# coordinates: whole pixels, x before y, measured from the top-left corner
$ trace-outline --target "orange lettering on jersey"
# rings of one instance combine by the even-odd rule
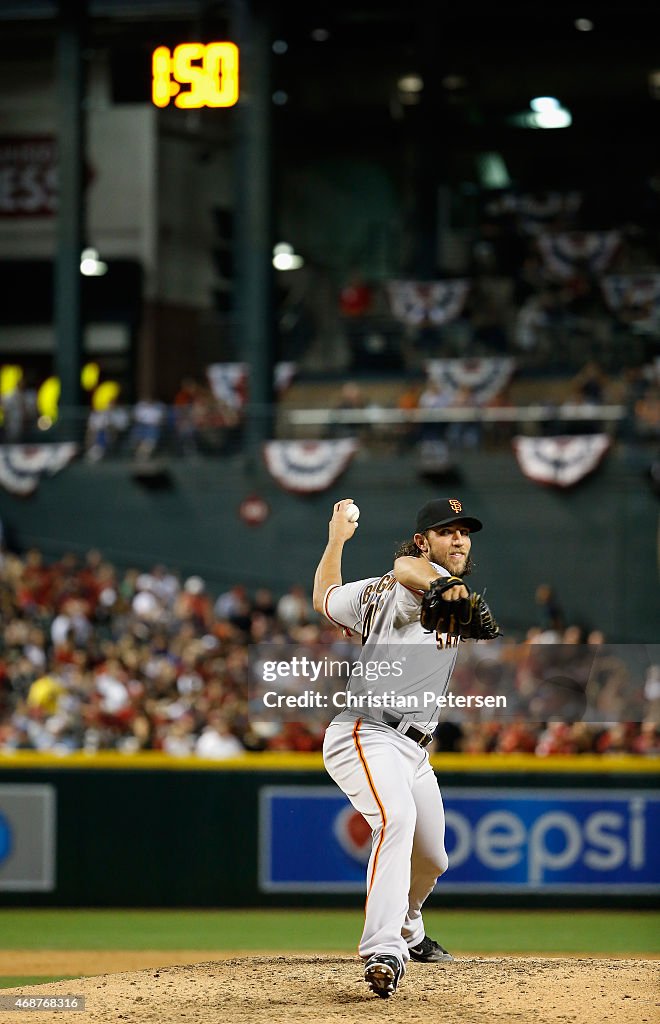
[[[455,514],[458,514],[462,512],[462,506],[461,502],[456,499],[449,499],[448,502]]]

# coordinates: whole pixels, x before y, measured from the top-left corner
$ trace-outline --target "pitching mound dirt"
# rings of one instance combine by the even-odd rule
[[[287,1024],[290,1020],[326,1024],[358,1020],[363,1024],[386,1020],[392,1024],[428,1024],[429,1020],[450,1024],[627,1024],[655,1024],[660,1003],[660,962],[649,960],[608,960],[548,958],[460,958],[448,965],[411,965],[396,995],[387,1001],[371,995],[362,979],[362,964],[357,957],[255,956],[84,978],[45,985],[3,990],[3,995],[85,995],[85,1013],[38,1012],[39,1024],[61,1024],[63,1019],[84,1024],[127,1022],[131,1024],[160,1024],[164,1021],[188,1024]],[[0,1012],[1,1023],[16,1024],[16,1012]]]

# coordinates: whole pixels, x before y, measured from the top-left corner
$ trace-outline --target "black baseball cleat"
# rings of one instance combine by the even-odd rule
[[[396,956],[385,954],[375,954],[370,957],[365,966],[364,977],[372,992],[384,999],[388,998],[395,993],[402,971],[401,965]]]
[[[423,963],[453,962],[453,956],[438,943],[426,936],[425,936],[421,943],[415,947],[410,947],[409,952],[412,960]]]

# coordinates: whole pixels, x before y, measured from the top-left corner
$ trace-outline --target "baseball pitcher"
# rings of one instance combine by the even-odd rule
[[[345,710],[340,711],[326,730],[323,752],[327,772],[372,827],[372,848],[367,870],[365,920],[358,951],[365,963],[365,982],[382,999],[394,993],[410,959],[424,963],[451,962],[451,954],[425,933],[421,908],[448,864],[444,843],[444,804],[427,752],[440,712],[438,700],[447,690],[461,639],[494,639],[499,629],[481,595],[472,593],[462,579],[470,572],[471,535],[483,528],[480,520],[465,513],[458,498],[431,500],[418,511],[414,536],[397,551],[392,569],[380,576],[343,584],[341,567],[343,548],[358,527],[352,498],[337,501],[329,525],[329,539],[314,576],[314,607],[336,625],[362,637],[362,647],[347,686]]]

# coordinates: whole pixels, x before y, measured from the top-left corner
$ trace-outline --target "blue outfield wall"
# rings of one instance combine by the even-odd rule
[[[325,773],[316,755],[248,755],[229,764],[169,759],[161,755],[72,755],[65,760],[26,754],[0,763],[0,906],[142,907],[347,906],[363,904],[370,830]],[[563,758],[557,767],[523,755],[505,758],[440,755],[433,759],[445,802],[450,867],[430,899],[446,906],[660,906],[660,788],[656,764],[637,758]]]
[[[415,510],[432,496],[457,496],[483,519],[486,527],[474,540],[475,589],[487,586],[490,603],[505,631],[525,631],[534,621],[534,594],[539,581],[555,585],[569,621],[603,629],[611,642],[657,643],[660,606],[658,579],[658,500],[649,483],[650,453],[624,449],[611,452],[596,472],[571,489],[563,490],[533,483],[522,474],[512,453],[462,453],[452,478],[433,482],[418,476],[414,455],[372,459],[362,452],[326,493],[300,496],[281,489],[258,459],[199,457],[162,463],[164,488],[147,487],[127,460],[91,465],[80,459],[51,479],[43,479],[32,498],[17,498],[0,488],[0,518],[13,544],[21,548],[36,544],[49,558],[98,547],[116,565],[148,568],[159,562],[204,577],[215,592],[242,581],[249,587],[268,586],[279,592],[298,582],[311,590],[315,568],[327,539],[327,523],[336,499],[352,496],[361,508],[360,528],[344,552],[345,579],[379,575],[390,566],[397,543],[412,536]],[[242,500],[255,493],[269,502],[270,516],[261,527],[249,527],[238,516]]]

